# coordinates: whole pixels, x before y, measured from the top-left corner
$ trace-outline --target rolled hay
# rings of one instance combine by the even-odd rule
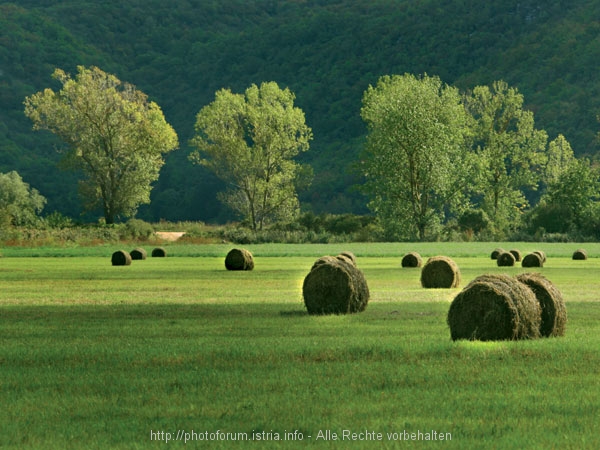
[[[447,322],[449,326],[452,340],[464,339],[485,341],[531,339],[539,337],[540,333],[539,329],[541,321],[540,306],[533,292],[529,287],[510,276],[499,274],[481,275],[467,285],[453,300],[448,311]]]
[[[422,258],[420,254],[416,252],[409,252],[403,256],[402,261],[401,263],[402,267],[411,268],[420,268],[422,265]]]
[[[535,267],[543,267],[543,263],[542,258],[539,253],[535,252],[527,254],[522,260],[521,263],[522,267],[526,268]]]
[[[582,249],[578,249],[573,253],[572,258],[574,260],[587,260],[588,256],[586,250]]]
[[[502,248],[497,248],[493,250],[491,254],[491,259],[495,261],[500,254],[505,252],[506,251]]]
[[[147,257],[147,253],[145,249],[141,248],[136,248],[130,252],[131,259],[134,260],[145,260]]]
[[[309,314],[314,315],[359,313],[365,310],[370,296],[368,286],[363,273],[354,265],[344,260],[330,257],[331,259],[318,258],[319,264],[315,264],[304,280],[302,289],[305,306]]]
[[[522,283],[526,284],[533,292],[540,306],[541,312],[541,322],[539,330],[542,337],[552,337],[564,336],[567,319],[567,315],[565,303],[561,293],[555,286],[555,285],[539,273],[525,273],[517,275],[516,279]]]
[[[113,266],[120,266],[131,265],[132,260],[131,256],[128,252],[123,250],[120,250],[113,253],[111,258],[111,262]]]
[[[517,249],[512,249],[508,251],[514,256],[515,260],[515,262],[520,262],[522,258],[522,253]]]
[[[497,266],[506,267],[511,267],[515,265],[516,260],[514,256],[511,252],[504,252],[497,256]]]
[[[250,271],[254,269],[254,264],[253,255],[247,249],[234,248],[227,253],[225,260],[225,266],[227,270],[246,271]]]
[[[151,255],[153,257],[166,257],[167,255],[166,249],[162,247],[157,247],[152,250]]]
[[[452,288],[459,286],[461,278],[460,271],[456,263],[451,258],[444,256],[435,256],[428,259],[421,272],[421,285],[425,288]]]
[[[344,251],[337,255],[337,259],[344,258],[352,264],[356,266],[356,256],[351,252],[347,251]]]
[[[338,260],[339,258],[328,255],[319,258],[314,262],[311,268],[311,270],[312,270],[319,265]]]
[[[539,255],[542,261],[542,263],[545,263],[547,259],[545,252],[541,250],[537,250],[532,252],[533,253],[535,253]]]

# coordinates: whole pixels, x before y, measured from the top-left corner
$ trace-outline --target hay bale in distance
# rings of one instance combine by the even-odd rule
[[[572,258],[574,260],[587,260],[588,256],[586,250],[582,249],[578,249],[573,253]]]
[[[356,266],[357,264],[357,259],[353,252],[347,251],[343,251],[338,255],[338,259],[340,257],[344,257],[348,259],[352,264]]]
[[[543,267],[543,263],[542,258],[539,253],[535,252],[527,254],[522,260],[521,263],[522,267],[526,268],[537,267]]]
[[[565,303],[561,293],[554,284],[538,273],[525,273],[517,275],[516,279],[525,284],[533,291],[540,306],[541,312],[540,335],[546,337],[557,336],[564,336],[567,319],[567,315]]]
[[[514,256],[511,252],[504,252],[497,256],[497,266],[506,267],[511,267],[515,265],[516,260]]]
[[[536,250],[531,253],[535,253],[539,255],[542,261],[542,263],[545,263],[547,259],[545,252],[541,250]]]
[[[505,250],[501,248],[497,248],[493,250],[491,254],[491,259],[495,261],[500,254],[505,252]]]
[[[131,259],[134,260],[145,260],[147,257],[147,253],[145,249],[143,248],[136,248],[130,252]]]
[[[313,315],[357,313],[365,310],[370,296],[368,286],[363,273],[350,262],[340,259],[329,257],[331,259],[319,258],[318,264],[314,264],[312,269],[304,279],[302,291],[305,305],[309,314]]]
[[[508,340],[531,339],[541,336],[539,331],[541,320],[540,307],[532,290],[527,286],[514,278],[507,275],[496,274],[479,276],[466,286],[453,300],[448,311],[447,322],[450,328],[452,340],[462,339],[487,341],[494,340]]]
[[[113,253],[111,258],[111,262],[113,266],[122,266],[131,265],[132,260],[131,256],[128,252],[123,250],[120,250]]]
[[[461,278],[460,275],[460,271],[456,263],[451,258],[444,256],[435,256],[428,259],[421,272],[421,285],[425,288],[454,288],[459,286]]]
[[[167,255],[166,249],[162,247],[157,247],[152,250],[151,255],[153,257],[166,257]]]
[[[420,268],[422,265],[422,258],[420,254],[416,252],[407,252],[402,259],[402,264],[401,262],[402,267],[411,268]]]
[[[522,258],[522,253],[517,249],[512,249],[508,251],[514,256],[515,260],[515,262],[520,262]]]
[[[254,269],[254,264],[253,255],[248,250],[244,249],[234,248],[227,253],[225,260],[225,266],[227,270],[244,271],[250,271]]]

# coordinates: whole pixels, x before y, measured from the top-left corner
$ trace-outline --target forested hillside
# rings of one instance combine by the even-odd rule
[[[501,2],[466,0],[283,0],[175,0],[168,2],[153,0],[104,1],[70,0],[20,0],[16,2],[0,2],[0,173],[14,170],[48,199],[47,212],[56,210],[78,218],[80,209],[75,175],[57,168],[61,143],[48,133],[34,132],[23,112],[23,98],[47,87],[58,88],[50,76],[56,66],[74,74],[77,65],[95,65],[142,90],[158,103],[178,134],[181,148],[169,155],[152,195],[152,204],[139,212],[146,220],[226,220],[229,214],[216,201],[215,194],[222,186],[213,175],[187,161],[196,113],[214,99],[215,91],[225,86],[242,93],[251,83],[274,81],[296,93],[296,105],[303,109],[315,137],[303,159],[314,167],[315,177],[311,189],[301,195],[304,208],[318,212],[366,212],[365,200],[353,186],[360,181],[352,170],[362,146],[365,129],[360,117],[361,98],[366,88],[384,74],[423,73],[440,76],[443,81],[464,90],[503,79],[524,94],[526,107],[535,113],[536,127],[547,131],[551,140],[562,132],[577,154],[595,154],[600,108],[600,78],[595,75],[600,54],[600,0],[508,0]]]

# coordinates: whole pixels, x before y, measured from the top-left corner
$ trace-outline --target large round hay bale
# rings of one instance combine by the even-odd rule
[[[254,263],[253,256],[248,250],[244,249],[234,248],[227,253],[225,260],[225,266],[227,270],[246,271],[254,270]]]
[[[162,247],[157,247],[152,250],[151,255],[153,257],[166,257],[167,255],[166,249]]]
[[[491,259],[495,261],[500,254],[505,252],[506,251],[502,248],[496,248],[492,251],[491,255]]]
[[[353,253],[348,251],[345,251],[340,253],[340,254],[336,256],[337,259],[341,259],[346,261],[349,262],[355,266],[356,266],[356,257]]]
[[[578,249],[573,253],[572,258],[574,260],[587,260],[588,256],[586,250],[582,249]]]
[[[330,262],[334,262],[339,259],[339,258],[328,255],[320,257],[312,264],[311,270],[320,265],[323,264]]]
[[[421,272],[421,285],[425,288],[456,288],[460,283],[460,271],[456,263],[451,258],[444,256],[435,256],[428,259]]]
[[[314,267],[305,278],[303,284],[303,296],[305,305],[309,314],[340,314],[355,313],[364,311],[368,303],[369,297],[369,289],[363,273],[354,265],[346,261],[335,258],[326,261],[320,258],[320,263],[312,266]]]
[[[547,257],[545,252],[541,250],[536,250],[531,253],[535,253],[539,255],[542,261],[542,263],[545,263],[547,261]]]
[[[145,249],[143,248],[136,248],[130,252],[131,259],[134,260],[145,260],[147,257],[147,253]]]
[[[497,256],[497,266],[502,267],[511,267],[515,265],[515,260],[516,262],[514,255],[510,252],[504,252]]]
[[[540,306],[541,312],[540,334],[545,337],[556,336],[563,336],[565,332],[567,317],[565,302],[560,291],[556,288],[554,284],[538,273],[525,273],[517,275],[516,279],[522,283],[526,284],[534,293]]]
[[[542,258],[539,253],[535,252],[527,254],[522,260],[521,263],[522,267],[526,268],[535,267],[543,267],[543,262]]]
[[[420,254],[416,252],[409,252],[403,256],[402,261],[401,263],[402,267],[409,268],[420,268],[422,265],[422,258]]]
[[[117,251],[112,254],[111,261],[113,266],[120,266],[131,265],[132,259],[130,255],[127,251],[122,250],[118,250],[120,251]]]
[[[520,262],[522,258],[522,253],[517,249],[512,249],[508,251],[514,256],[515,260],[515,262]]]
[[[540,307],[532,290],[524,284],[507,275],[495,274],[480,276],[467,285],[454,299],[450,306],[447,318],[452,340],[462,339],[487,341],[494,340],[507,340],[530,339],[539,337],[539,329],[541,320]]]

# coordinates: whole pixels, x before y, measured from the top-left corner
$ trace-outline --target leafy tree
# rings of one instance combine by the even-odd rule
[[[546,161],[545,149],[547,138],[545,131],[534,129],[534,117],[532,112],[523,110],[523,97],[516,88],[511,88],[503,81],[493,82],[491,90],[488,86],[477,86],[465,100],[466,109],[474,117],[474,147],[479,159],[480,167],[476,188],[481,196],[481,206],[500,233],[505,232],[519,221],[521,212],[528,205],[524,189],[536,189],[541,176],[540,169]]]
[[[177,134],[166,121],[160,108],[156,103],[148,101],[147,96],[128,83],[122,83],[114,76],[106,73],[96,67],[86,68],[79,65],[77,77],[73,79],[61,69],[56,69],[53,75],[63,86],[58,93],[48,88],[25,99],[25,114],[34,122],[34,129],[47,129],[61,138],[69,147],[65,160],[67,166],[84,171],[85,179],[80,182],[80,192],[85,201],[86,209],[92,210],[101,205],[107,225],[113,223],[118,215],[133,216],[140,204],[149,203],[150,199],[151,183],[158,179],[160,169],[164,163],[162,155],[178,147]]]
[[[0,226],[19,226],[32,225],[37,222],[38,215],[42,210],[47,200],[36,190],[22,180],[21,176],[15,171],[4,174],[0,173]]]
[[[464,144],[467,118],[457,89],[443,84],[439,78],[426,76],[420,77],[406,74],[381,77],[375,87],[370,86],[364,94],[361,114],[368,127],[368,134],[362,165],[366,179],[365,190],[371,197],[370,207],[377,213],[388,233],[396,237],[411,239],[417,237],[422,240],[439,224],[448,210],[466,206],[462,194],[470,175],[470,159]]]
[[[296,190],[304,184],[311,175],[311,170],[292,160],[301,152],[308,150],[312,132],[305,122],[304,113],[294,105],[294,95],[288,88],[281,90],[275,82],[267,82],[257,86],[253,84],[242,94],[235,94],[226,88],[218,91],[213,102],[201,109],[197,116],[195,128],[197,133],[191,143],[198,149],[190,156],[192,161],[207,167],[229,185],[229,189],[220,195],[220,199],[249,222],[254,230],[261,229],[266,222],[288,219],[298,214],[299,206]]]
[[[547,161],[545,167],[545,173],[544,180],[547,185],[551,185],[559,181],[560,176],[564,172],[575,162],[574,153],[569,143],[563,135],[559,134],[556,139],[555,139],[548,144],[547,157]]]

